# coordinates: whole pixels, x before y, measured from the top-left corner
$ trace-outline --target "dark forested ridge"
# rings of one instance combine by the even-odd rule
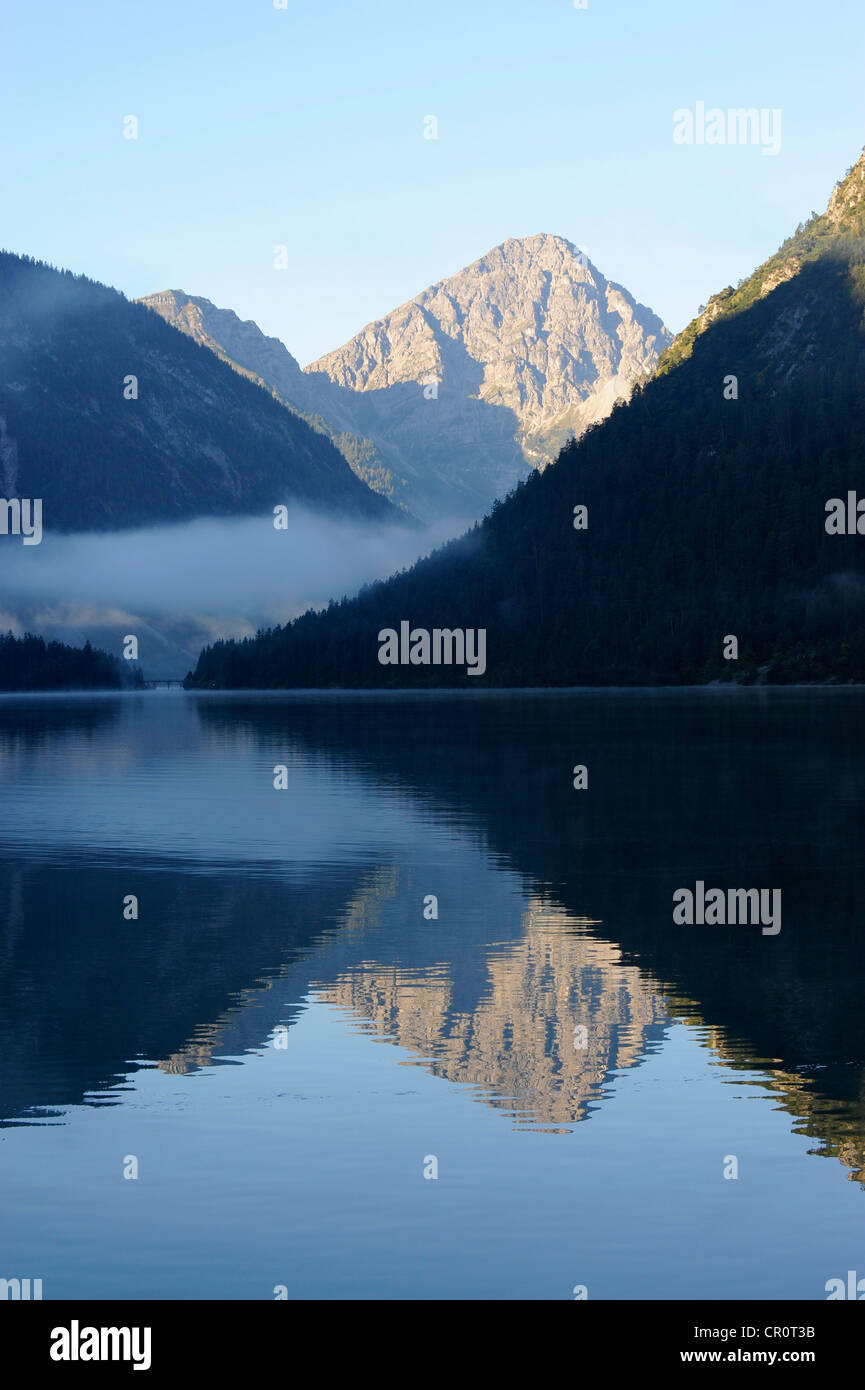
[[[688,683],[720,679],[784,681],[865,680],[865,534],[827,534],[828,499],[865,496],[865,207],[862,159],[846,180],[845,215],[788,278],[692,335],[686,352],[562,455],[547,472],[529,477],[476,528],[408,571],[321,612],[243,641],[217,643],[203,652],[188,684],[195,687],[433,686]],[[379,665],[378,632],[407,620],[414,628],[487,629],[486,674],[468,676],[465,666]],[[724,659],[725,638],[738,639],[738,660]],[[587,507],[587,528],[574,528],[576,506]]]
[[[5,496],[42,498],[44,527],[50,530],[101,530],[203,516],[231,516],[270,510],[280,504],[301,503],[323,512],[373,519],[398,519],[396,509],[359,479],[335,446],[272,396],[144,307],[101,284],[7,252],[0,252],[0,478]]]
[[[56,641],[46,642],[43,638],[27,634],[20,638],[8,633],[0,635],[0,691],[11,692],[66,690],[107,690],[141,686],[142,678],[139,668],[128,669],[119,659],[91,646],[89,642],[82,648],[72,647]]]

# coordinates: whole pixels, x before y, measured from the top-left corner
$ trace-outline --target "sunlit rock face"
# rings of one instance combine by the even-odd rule
[[[435,1075],[476,1088],[483,1102],[512,1113],[519,1122],[556,1127],[580,1121],[599,1100],[612,1074],[640,1063],[669,1022],[659,988],[635,966],[623,964],[619,948],[586,932],[585,925],[550,903],[536,899],[526,909],[521,937],[487,956],[487,986],[472,1008],[459,1007],[460,985],[445,967],[416,970],[366,961],[321,988],[320,998],[372,1024],[377,1035],[412,1052]]]
[[[649,376],[672,338],[660,319],[601,273],[581,250],[562,237],[543,234],[508,240],[456,274],[437,283],[302,370],[283,343],[207,300],[171,290],[148,296],[143,302],[177,327],[277,392],[286,403],[327,432],[365,482],[424,520],[478,517],[530,470],[553,461],[565,440],[606,416],[618,400],[627,399],[635,383]]]

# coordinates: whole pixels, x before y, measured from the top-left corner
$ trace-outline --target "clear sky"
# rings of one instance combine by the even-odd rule
[[[282,338],[303,364],[510,236],[555,232],[581,245],[599,268],[679,329],[712,292],[746,274],[827,197],[865,143],[865,5],[862,0],[736,0],[590,0],[581,11],[569,0],[295,0],[278,10],[272,0],[4,0],[0,12],[0,128],[3,140],[0,245],[87,273],[134,296],[169,287],[205,296]],[[674,144],[673,111],[711,106],[780,109],[782,147],[775,157],[753,145]],[[138,117],[139,139],[123,139],[124,117]],[[274,269],[275,245],[288,248],[288,269]],[[437,117],[438,139],[424,139],[424,119]]]

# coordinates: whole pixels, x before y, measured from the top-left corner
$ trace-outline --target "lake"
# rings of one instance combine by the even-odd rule
[[[40,1278],[47,1298],[161,1298],[826,1299],[826,1282],[865,1268],[865,933],[861,910],[865,827],[865,692],[853,689],[739,689],[397,694],[139,694],[0,698],[0,1277]],[[697,888],[777,890],[784,908],[775,934],[755,922],[677,924],[673,894]]]

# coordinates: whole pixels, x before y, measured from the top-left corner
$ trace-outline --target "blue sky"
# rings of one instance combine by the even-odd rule
[[[865,10],[861,1],[737,0],[710,6],[697,0],[590,0],[582,11],[569,0],[355,0],[288,0],[284,10],[269,0],[152,0],[135,4],[4,0],[0,22],[0,116],[3,186],[0,244],[89,274],[133,296],[168,287],[203,295],[282,338],[302,363],[342,343],[367,323],[507,238],[543,231],[560,234],[583,246],[598,267],[679,329],[713,291],[745,275],[827,196],[865,144]],[[674,110],[706,106],[780,108],[783,141],[776,157],[750,145],[676,145],[672,139]],[[123,120],[137,115],[139,139],[123,139]],[[288,247],[288,270],[273,268],[275,245]],[[437,117],[438,139],[424,139],[424,117]]]

